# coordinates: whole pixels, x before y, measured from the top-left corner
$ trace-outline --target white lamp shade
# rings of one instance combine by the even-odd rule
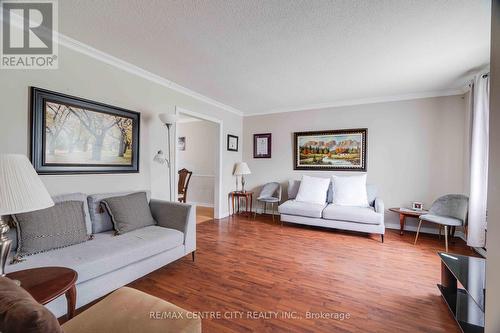
[[[51,207],[54,203],[43,183],[26,156],[15,154],[0,154],[0,216],[5,215],[34,211]]]
[[[178,118],[176,114],[166,113],[161,113],[160,115],[159,113],[159,118],[163,124],[170,125],[171,125],[177,122]]]
[[[244,175],[251,174],[251,172],[247,164],[248,163],[242,162],[236,164],[236,167],[233,174],[236,175]]]

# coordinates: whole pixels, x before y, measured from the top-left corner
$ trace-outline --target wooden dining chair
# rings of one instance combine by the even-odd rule
[[[184,168],[178,171],[179,178],[178,176],[178,201],[184,203],[186,203],[188,187],[193,172],[188,170]]]

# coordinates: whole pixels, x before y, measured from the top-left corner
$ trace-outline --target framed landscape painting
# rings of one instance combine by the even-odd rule
[[[294,133],[294,170],[326,170],[349,171],[366,171],[367,141],[367,128],[360,129],[334,130],[326,131],[304,132],[298,132]]]
[[[112,173],[130,173],[139,171],[139,139],[140,117],[139,113],[100,103],[33,87],[31,91],[31,160],[38,174]]]

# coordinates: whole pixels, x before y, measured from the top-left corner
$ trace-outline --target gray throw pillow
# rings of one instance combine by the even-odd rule
[[[17,256],[24,256],[59,248],[84,242],[88,239],[87,231],[85,222],[84,203],[80,201],[67,201],[58,203],[52,207],[32,212],[13,215],[17,227],[18,239]]]
[[[157,224],[152,216],[145,191],[127,195],[103,199],[102,202],[110,214],[116,233],[121,234],[134,230],[148,226],[155,225]]]

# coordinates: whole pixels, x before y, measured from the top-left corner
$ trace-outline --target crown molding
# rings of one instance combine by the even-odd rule
[[[342,100],[325,103],[294,106],[272,109],[267,111],[244,114],[244,117],[248,117],[271,114],[294,112],[312,110],[323,109],[335,107],[348,106],[389,102],[409,100],[445,96],[461,95],[467,92],[466,87],[458,89],[446,90],[441,90],[428,92],[408,94],[387,96],[378,97],[347,100]]]
[[[70,49],[111,65],[122,70],[171,89],[183,94],[237,115],[243,116],[243,112],[235,108],[217,101],[213,99],[182,86],[174,82],[155,74],[140,67],[132,64],[86,44],[76,40],[61,33],[56,33],[58,36],[58,44]]]

